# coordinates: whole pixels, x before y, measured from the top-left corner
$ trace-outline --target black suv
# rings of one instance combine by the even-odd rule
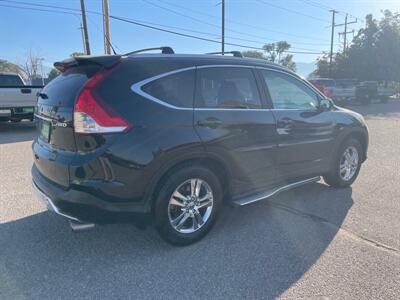
[[[32,170],[33,187],[49,209],[76,222],[89,223],[102,223],[131,221],[141,225],[149,223],[154,224],[164,239],[175,244],[188,244],[201,238],[210,230],[224,201],[240,206],[267,198],[281,191],[323,178],[329,185],[340,187],[349,186],[355,180],[366,157],[368,142],[367,128],[361,115],[335,106],[310,84],[286,68],[261,60],[219,55],[178,55],[163,47],[163,53],[76,57],[54,64],[63,73],[48,84],[40,93],[35,113],[39,134],[33,143],[34,163]]]

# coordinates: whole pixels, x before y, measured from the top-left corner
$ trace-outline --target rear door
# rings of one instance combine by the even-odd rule
[[[37,122],[38,137],[33,145],[35,156],[35,165],[43,176],[56,183],[62,186],[68,186],[69,182],[69,173],[68,166],[72,161],[76,154],[76,146],[73,127],[73,111],[76,97],[82,87],[91,75],[97,71],[100,67],[92,66],[78,66],[66,71],[46,85],[40,94],[36,108],[35,115]]]
[[[331,111],[319,109],[319,95],[308,85],[297,77],[289,73],[276,70],[260,69],[260,73],[268,93],[273,106],[273,113],[277,121],[276,130],[279,137],[279,141],[277,153],[277,180],[282,181],[290,181],[316,175],[320,175],[327,170],[330,155],[334,140],[334,133],[335,125],[333,116]]]
[[[235,183],[233,187],[235,194],[249,192],[272,184],[275,178],[275,168],[274,164],[276,152],[276,141],[275,120],[270,110],[266,108],[260,88],[256,78],[254,69],[250,67],[236,66],[202,66],[197,68],[197,75],[194,116],[194,125],[200,137],[205,144],[207,151],[218,156],[228,164],[231,169]]]

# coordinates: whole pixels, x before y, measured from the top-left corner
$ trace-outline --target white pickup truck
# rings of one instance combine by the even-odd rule
[[[36,105],[37,99],[37,95],[41,90],[43,86],[34,86],[26,85],[19,74],[0,72],[0,121],[7,121],[18,122],[24,119],[33,120],[34,112],[34,108]]]
[[[354,79],[340,79],[320,78],[318,79],[310,80],[310,82],[328,97],[334,100],[335,102],[343,104],[348,104],[354,101],[357,101],[365,104],[369,103],[373,99],[379,100],[382,102],[386,102],[389,98],[389,97],[394,95],[396,91],[393,89],[380,86],[377,81],[367,81],[359,82]]]

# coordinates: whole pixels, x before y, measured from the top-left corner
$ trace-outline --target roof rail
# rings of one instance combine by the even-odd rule
[[[243,57],[240,51],[229,51],[225,52],[216,52],[206,53],[209,54],[231,54],[235,57]]]
[[[137,50],[123,54],[126,56],[128,55],[140,53],[150,51],[157,50],[161,50],[161,53],[164,54],[173,54],[175,53],[173,49],[172,48],[167,46],[164,46],[162,47],[148,48]]]

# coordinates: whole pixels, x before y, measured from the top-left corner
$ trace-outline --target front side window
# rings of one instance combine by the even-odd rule
[[[176,107],[191,108],[193,107],[194,88],[195,76],[195,70],[189,70],[173,74],[157,79],[146,84],[141,89],[146,93],[156,98],[161,101],[165,102]]]
[[[291,76],[284,73],[266,70],[262,70],[261,72],[264,79],[270,95],[273,106],[276,109],[291,109],[312,110],[317,108],[319,102],[317,94],[312,89],[308,87],[299,80]]]
[[[254,75],[250,68],[234,67],[212,67],[208,68],[199,68],[197,72],[196,100],[195,105],[198,108],[211,108],[248,109],[254,109],[261,108],[261,103]]]

